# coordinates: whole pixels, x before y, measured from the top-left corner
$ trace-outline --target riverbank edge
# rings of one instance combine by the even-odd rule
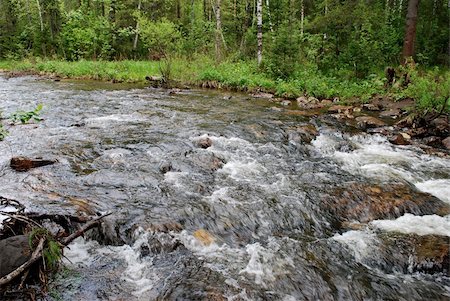
[[[133,83],[146,84],[150,86],[167,88],[172,93],[177,93],[178,89],[203,88],[247,93],[250,97],[265,99],[275,104],[274,110],[286,110],[293,111],[304,116],[322,115],[327,114],[342,121],[351,126],[370,133],[378,133],[387,136],[393,143],[398,145],[417,144],[429,152],[439,149],[445,152],[440,155],[449,155],[450,145],[450,130],[448,113],[441,114],[436,121],[419,118],[416,109],[416,101],[408,96],[396,101],[394,97],[386,93],[374,93],[369,87],[370,97],[354,95],[346,98],[317,96],[311,93],[297,91],[286,93],[289,87],[279,88],[290,83],[281,81],[277,83],[268,79],[264,75],[258,74],[259,78],[248,84],[240,78],[241,85],[227,84],[227,77],[221,73],[231,76],[219,66],[212,66],[208,64],[200,66],[199,61],[194,61],[193,66],[186,66],[186,61],[181,60],[174,63],[172,79],[168,85],[160,75],[160,62],[152,61],[130,61],[112,62],[90,61],[71,62],[59,61],[38,61],[34,62],[26,61],[17,62],[7,61],[0,61],[0,72],[4,72],[7,78],[31,75],[42,77],[57,81],[66,79],[81,80],[94,80],[115,83]],[[228,63],[225,68],[234,67],[243,69],[243,77],[249,73],[248,65],[243,65]]]

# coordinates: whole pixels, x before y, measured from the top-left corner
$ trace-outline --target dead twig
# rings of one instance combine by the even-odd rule
[[[100,223],[100,220],[107,216],[111,215],[113,213],[108,213],[94,219],[90,221],[84,225],[78,230],[67,237],[61,242],[64,246],[66,246],[71,242],[78,237],[82,235],[88,230],[96,226]]]

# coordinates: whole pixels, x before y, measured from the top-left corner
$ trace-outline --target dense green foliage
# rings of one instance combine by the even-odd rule
[[[210,54],[214,48],[215,20],[215,1],[195,0],[191,1],[169,0],[63,0],[3,0],[0,4],[0,58],[22,58],[32,56],[46,56],[62,58],[69,60],[90,59],[114,59],[159,58],[167,51],[173,51],[181,55]],[[333,73],[344,69],[359,77],[367,76],[372,71],[390,64],[398,66],[403,38],[407,1],[385,0],[274,0],[263,2],[264,61],[267,71],[274,76],[288,77],[293,74],[297,66],[306,63],[317,65],[320,70]],[[417,33],[416,61],[425,66],[448,64],[449,11],[446,0],[421,1]],[[255,1],[243,0],[222,0],[222,25],[227,54],[238,59],[253,59],[256,51]]]

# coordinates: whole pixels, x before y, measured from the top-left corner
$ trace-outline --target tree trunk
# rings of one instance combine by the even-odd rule
[[[262,0],[257,0],[257,58],[258,66],[260,66],[262,62],[263,38],[262,25],[263,25],[262,14]]]
[[[416,30],[418,10],[419,2],[421,0],[409,0],[408,5],[407,11],[406,26],[404,40],[402,56],[402,63],[405,64],[408,58],[414,56],[414,47],[416,35]]]
[[[274,32],[273,27],[272,20],[270,10],[270,5],[269,0],[266,0],[266,5],[268,20],[269,24],[269,28],[272,35],[272,38],[275,39],[275,35],[274,37],[273,33]]]
[[[305,35],[304,34],[304,15],[305,17],[304,10],[304,0],[301,0],[301,22],[300,26],[301,36]]]
[[[42,13],[40,2],[39,0],[36,0],[37,4],[38,11],[40,24],[40,29],[42,33],[44,30],[43,18]]]
[[[221,36],[222,32],[221,17],[221,0],[216,0],[216,29],[215,42],[216,62],[220,62],[222,58],[222,41]]]
[[[133,50],[136,51],[137,47],[139,32],[139,21],[136,21],[136,25],[135,30],[136,31],[133,43]],[[141,0],[139,0],[137,9],[138,13],[140,12],[141,8]]]

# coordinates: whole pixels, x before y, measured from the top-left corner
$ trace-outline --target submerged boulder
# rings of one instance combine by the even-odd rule
[[[365,130],[371,128],[382,127],[386,125],[386,123],[379,119],[374,117],[368,116],[361,116],[356,118],[357,125],[359,129]]]
[[[23,264],[28,261],[31,256],[32,252],[29,245],[29,237],[26,235],[17,235],[19,236],[14,236],[1,240],[0,241],[0,278],[5,276],[15,270]]]
[[[341,187],[337,187],[329,192],[327,197],[322,200],[321,207],[326,211],[330,213],[330,218],[335,228],[342,229],[350,222],[355,221],[362,223],[367,223],[374,220],[381,219],[392,219],[397,218],[407,213],[413,213],[419,215],[435,214],[440,215],[445,215],[450,213],[450,206],[430,194],[419,192],[409,185],[401,183],[392,183],[388,185],[370,185],[362,183],[352,182]]]

